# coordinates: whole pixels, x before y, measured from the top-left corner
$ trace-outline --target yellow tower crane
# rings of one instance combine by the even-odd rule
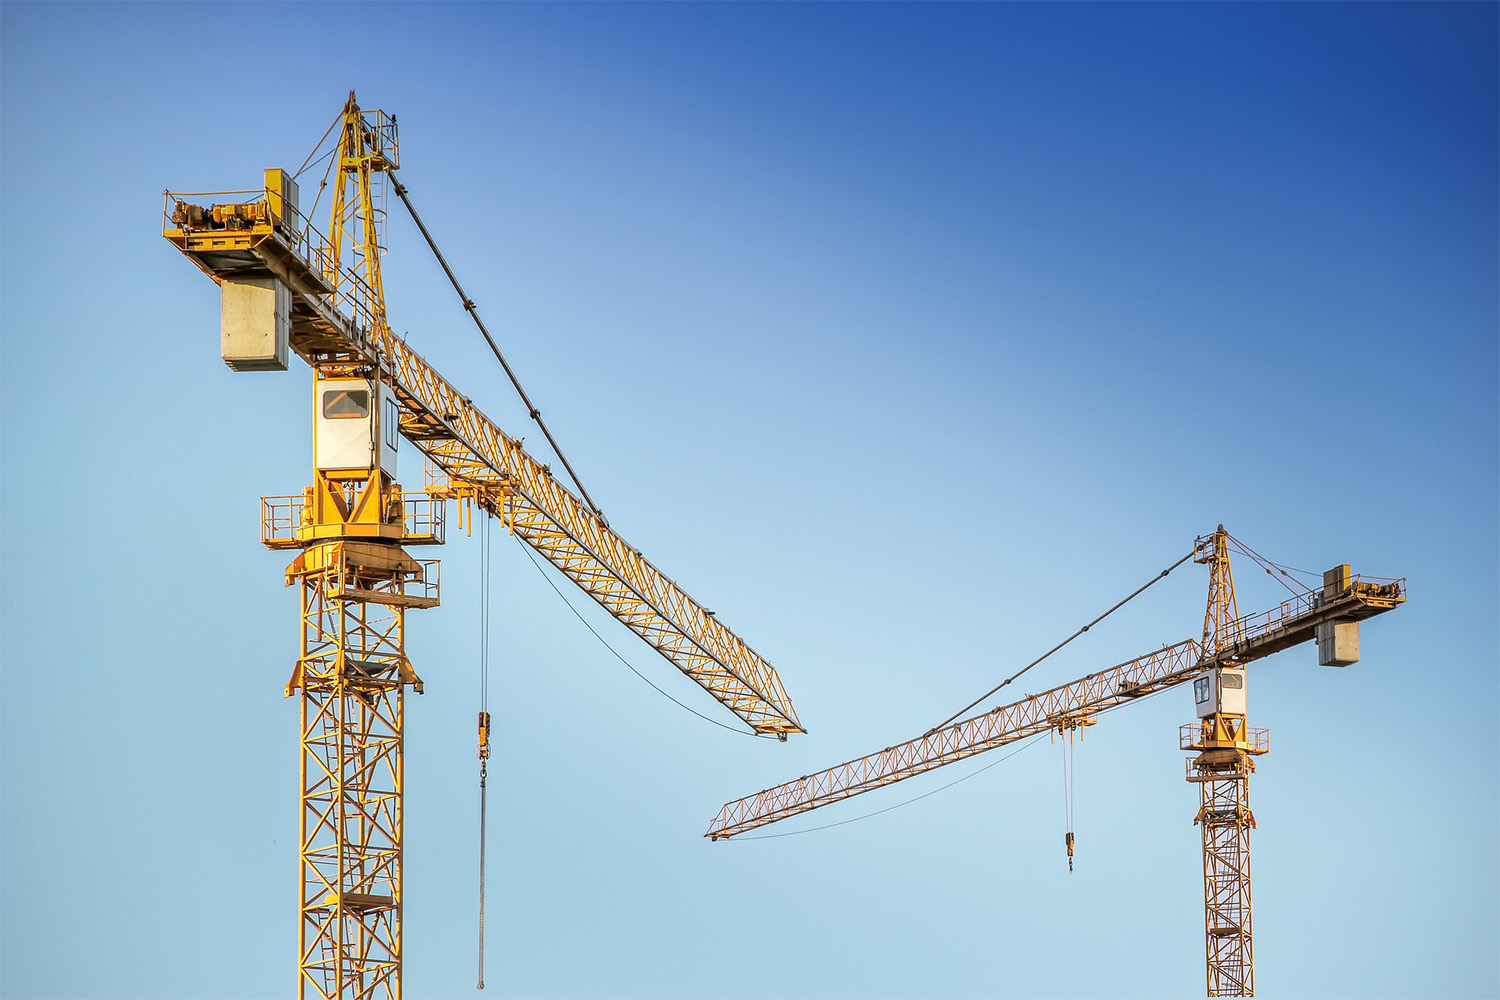
[[[1180,728],[1180,747],[1198,753],[1187,761],[1187,780],[1199,786],[1201,803],[1195,820],[1202,830],[1207,981],[1207,996],[1254,996],[1249,832],[1255,825],[1247,794],[1254,758],[1270,749],[1266,730],[1247,727],[1245,665],[1311,639],[1316,641],[1321,665],[1346,666],[1358,661],[1360,621],[1396,608],[1406,600],[1405,580],[1354,576],[1346,564],[1324,573],[1322,588],[1297,595],[1267,613],[1241,617],[1238,613],[1229,556],[1230,536],[1221,524],[1211,535],[1197,540],[1191,558],[1210,567],[1210,587],[1201,640],[1188,639],[1024,699],[955,721],[984,697],[918,738],[725,804],[704,835],[718,841],[879,788],[1026,738],[1093,724],[1098,715],[1191,680],[1199,721]],[[1071,828],[1066,842],[1071,859],[1073,845]]]
[[[326,236],[299,211],[297,181],[283,169],[267,170],[260,190],[190,194],[166,192],[164,235],[221,287],[221,355],[235,371],[286,370],[292,352],[314,369],[314,482],[299,495],[262,499],[262,543],[297,553],[285,576],[301,592],[301,647],[285,693],[301,695],[301,801],[298,998],[400,998],[402,961],[403,773],[404,694],[423,685],[405,651],[406,611],[439,603],[438,562],[409,555],[407,548],[444,542],[446,499],[459,500],[460,519],[474,510],[493,516],[758,734],[785,737],[803,730],[773,666],[617,534],[592,503],[575,495],[393,332],[387,321],[381,269],[385,181],[406,201],[406,191],[390,176],[399,166],[396,119],[381,111],[362,111],[352,94],[325,139],[338,132],[328,165],[333,188]],[[402,492],[396,463],[403,439],[426,459],[425,491],[415,496]],[[481,758],[487,751],[488,717],[480,715]]]

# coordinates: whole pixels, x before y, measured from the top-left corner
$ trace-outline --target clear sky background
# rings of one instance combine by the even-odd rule
[[[236,376],[219,362],[217,289],[160,236],[161,191],[255,188],[265,166],[298,166],[349,93],[400,116],[403,181],[597,499],[620,532],[774,662],[811,733],[782,745],[731,735],[683,712],[628,673],[558,599],[515,543],[496,535],[488,995],[528,997],[1199,997],[1203,988],[1200,845],[1176,727],[1193,716],[1186,688],[1105,717],[1076,752],[1077,872],[1064,863],[1061,749],[1045,741],[978,775],[986,756],[765,830],[798,831],[882,809],[972,772],[973,779],[888,814],[795,837],[711,844],[700,836],[722,802],[919,734],[1173,561],[1219,523],[1281,563],[1408,578],[1410,605],[1365,626],[1359,665],[1328,670],[1304,646],[1252,668],[1250,711],[1273,741],[1253,781],[1257,983],[1262,997],[1493,997],[1500,993],[1500,746],[1497,742],[1497,8],[1494,4],[1028,5],[4,5],[0,10],[3,488],[3,801],[0,805],[0,991],[8,998],[264,998],[294,988],[298,706],[280,695],[297,649],[296,596],[257,539],[258,496],[296,492],[310,480],[309,370]],[[410,650],[428,691],[409,700],[405,987],[413,999],[474,996],[477,841],[478,542],[455,533],[443,552],[443,607],[410,615]],[[504,427],[539,441],[409,222],[392,217],[386,271],[392,323]],[[1025,679],[1037,691],[1199,632],[1207,580],[1192,564]],[[716,706],[592,605],[582,611],[639,670],[696,708]],[[1272,607],[1283,591],[1240,561],[1241,609]]]

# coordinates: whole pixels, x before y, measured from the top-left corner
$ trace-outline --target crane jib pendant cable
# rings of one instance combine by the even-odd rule
[[[588,493],[542,419],[540,411],[532,402],[480,317],[474,302],[468,297],[409,199],[406,187],[396,177],[390,176],[393,189],[403,203],[461,300],[463,307],[477,326],[494,355],[502,366],[527,409],[529,416],[535,421],[590,509],[608,524],[602,512]]]
[[[1073,634],[1027,665],[926,732],[923,736],[929,736],[946,726],[1082,635],[1150,587],[1166,577],[1196,553],[1190,552],[1162,571],[1129,595],[1079,629]]]

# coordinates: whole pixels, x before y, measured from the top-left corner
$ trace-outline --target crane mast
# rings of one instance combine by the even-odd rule
[[[1250,861],[1250,831],[1256,824],[1249,806],[1248,777],[1254,770],[1254,757],[1269,751],[1267,731],[1249,729],[1246,722],[1245,660],[1236,655],[1242,635],[1229,557],[1227,534],[1221,525],[1205,545],[1200,545],[1194,561],[1208,564],[1211,578],[1201,647],[1215,656],[1215,665],[1194,680],[1195,701],[1200,708],[1201,722],[1183,728],[1181,744],[1200,753],[1188,761],[1187,780],[1198,785],[1202,802],[1195,821],[1202,831],[1204,885],[1207,996],[1254,996]]]
[[[280,169],[267,170],[261,190],[196,194],[166,192],[163,235],[221,287],[223,360],[235,371],[284,371],[295,352],[314,372],[314,476],[300,495],[262,498],[261,539],[272,550],[297,550],[284,579],[301,590],[301,642],[286,694],[301,698],[301,773],[298,998],[399,999],[402,973],[403,755],[405,692],[423,686],[405,651],[406,612],[439,604],[439,562],[413,557],[407,547],[444,543],[447,499],[496,518],[756,733],[784,738],[804,731],[773,666],[627,542],[390,329],[380,268],[384,186],[399,164],[395,117],[360,108],[351,92],[339,119],[327,237],[299,211],[296,179]],[[398,481],[397,450],[404,439],[425,458],[424,491],[408,496]]]
[[[1203,835],[1207,996],[1253,996],[1249,831],[1255,826],[1248,799],[1248,776],[1254,770],[1253,757],[1269,750],[1267,732],[1246,726],[1244,667],[1251,662],[1307,641],[1317,640],[1320,664],[1344,667],[1358,659],[1358,622],[1396,608],[1406,600],[1405,581],[1354,576],[1346,564],[1325,573],[1323,589],[1298,595],[1266,613],[1239,616],[1228,550],[1229,535],[1222,526],[1195,544],[1194,560],[1210,567],[1210,584],[1202,638],[1185,640],[1043,692],[940,727],[917,738],[724,804],[704,835],[712,840],[727,839],[1039,734],[1091,724],[1099,715],[1192,680],[1200,721],[1180,728],[1180,747],[1200,751],[1188,762],[1187,777],[1201,788],[1201,806],[1196,818]]]
[[[401,988],[404,795],[404,716],[406,687],[423,688],[405,653],[405,611],[435,606],[439,601],[437,561],[414,561],[403,544],[442,541],[433,499],[409,505],[395,479],[399,408],[375,366],[356,358],[331,357],[314,364],[314,485],[307,490],[294,525],[294,504],[283,504],[290,539],[272,532],[265,543],[277,549],[286,541],[302,549],[287,571],[288,584],[301,584],[302,648],[286,694],[301,694],[299,997],[399,997]],[[336,289],[335,300],[357,296],[356,311],[368,316],[376,336],[387,330],[373,179],[397,166],[396,124],[380,112],[366,116],[351,96],[344,110],[334,166],[333,206],[324,272]],[[341,266],[347,244],[358,266]]]

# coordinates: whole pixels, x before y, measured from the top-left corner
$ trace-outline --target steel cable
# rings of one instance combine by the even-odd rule
[[[480,701],[481,737],[479,786],[480,794],[478,900],[478,953],[477,990],[484,990],[487,809],[488,704],[491,590],[491,541],[490,518],[483,518],[480,530],[481,603],[480,616],[481,649],[480,654]]]
[[[1294,578],[1287,572],[1289,568],[1284,568],[1272,562],[1226,531],[1226,536],[1237,549],[1258,564],[1269,575],[1292,593],[1300,597],[1313,591]],[[1296,587],[1289,585],[1286,580],[1291,581]],[[1300,594],[1296,588],[1301,588]]]
[[[328,137],[344,118],[342,110],[335,118],[323,135],[318,141],[300,167],[293,175],[294,180],[306,170]]]
[[[327,186],[329,177],[332,173],[335,163],[335,159],[330,159],[320,182],[312,205],[303,217],[304,224],[302,234],[303,240],[308,239],[312,229],[312,221],[318,209],[322,195]]]
[[[1087,631],[1166,576],[1193,556],[1195,552],[1190,552],[1181,558],[1106,611],[1078,630],[1066,639],[946,719],[922,734],[928,736],[952,722],[1076,639]]]
[[[530,417],[539,426],[550,445],[590,509],[607,525],[603,513],[593,501],[542,419],[540,411],[532,402],[480,317],[474,302],[468,297],[409,199],[406,187],[394,177],[390,176],[393,189],[400,198],[461,300],[463,307],[478,328],[496,358],[502,366],[527,409]]]
[[[1074,866],[1073,853],[1074,849],[1073,792],[1072,730],[1062,733],[1063,745],[1064,787],[1065,805],[1065,844],[1067,851],[1069,870],[1072,873]]]
[[[664,697],[686,711],[714,725],[733,733],[760,739],[773,738],[772,734],[765,734],[740,729],[723,723],[692,708],[676,698],[649,679],[613,647],[578,610],[557,586],[534,555],[530,547],[517,538],[519,546],[554,592],[605,648],[634,674]]]
[[[877,816],[920,800],[952,787],[1009,759],[1040,740],[1048,732],[1043,732],[1027,738],[1014,750],[998,759],[972,772],[922,794],[888,807],[848,819],[816,827],[776,834],[766,834],[758,836],[739,835],[720,838],[726,842],[749,841],[780,838],[830,829]],[[1162,688],[1128,702],[1111,706],[1093,714],[1097,716],[1115,711],[1127,704],[1138,704],[1156,697],[1171,688]],[[1071,828],[1071,814],[1068,822]]]
[[[479,907],[478,948],[478,973],[476,989],[481,990],[485,988],[484,975],[485,874],[486,862],[485,842],[486,836],[487,793],[486,788],[486,769],[482,764],[480,778],[480,813],[479,836],[480,840],[479,861]]]

